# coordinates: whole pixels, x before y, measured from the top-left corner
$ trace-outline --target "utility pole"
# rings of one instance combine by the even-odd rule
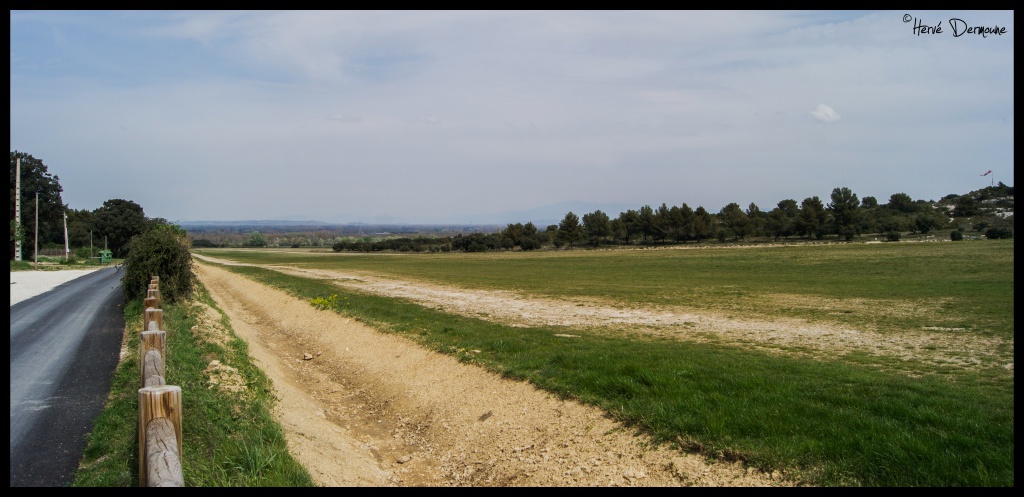
[[[36,194],[35,213],[35,231],[34,254],[34,262],[35,270],[38,270],[38,196],[39,194],[37,190]]]
[[[15,251],[15,261],[22,261],[22,242],[21,238],[25,234],[21,224],[20,187],[20,157],[16,157],[16,227],[18,230],[16,234],[17,237],[15,241],[16,248]]]
[[[70,256],[69,245],[67,225],[67,215],[65,210],[64,215],[64,223],[65,245],[65,252],[66,256],[65,258],[65,262],[69,262]]]

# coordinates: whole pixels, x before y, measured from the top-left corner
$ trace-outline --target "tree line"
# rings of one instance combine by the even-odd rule
[[[757,238],[774,241],[793,239],[821,240],[827,237],[849,242],[863,234],[876,233],[891,241],[897,241],[905,232],[926,234],[949,229],[950,239],[959,240],[966,229],[982,230],[990,238],[1012,238],[1013,217],[988,216],[971,221],[973,217],[1001,206],[1012,210],[1013,187],[1000,184],[971,194],[950,195],[937,202],[914,200],[905,193],[892,194],[884,205],[871,195],[861,199],[847,187],[835,187],[826,203],[817,196],[807,197],[801,202],[787,198],[767,212],[752,202],[744,210],[738,203],[729,203],[717,212],[710,212],[701,205],[694,209],[687,204],[671,207],[664,203],[655,208],[648,205],[621,213],[614,218],[599,210],[579,216],[569,211],[557,225],[549,225],[542,231],[532,223],[509,224],[499,232],[439,237],[401,238],[373,241],[340,240],[333,245],[334,251],[398,251],[402,252],[451,251],[478,252],[500,250],[535,250],[543,247],[570,248],[581,246],[683,244],[712,240],[737,242]]]
[[[73,209],[63,203],[59,177],[49,172],[44,162],[27,153],[11,151],[10,216],[11,231],[10,246],[10,260],[15,258],[16,240],[22,241],[22,256],[24,260],[32,260],[37,232],[39,249],[65,248],[64,215],[67,215],[67,243],[74,250],[72,257],[82,258],[91,257],[90,247],[97,251],[105,247],[112,251],[114,257],[121,258],[127,256],[130,239],[168,222],[162,218],[147,218],[142,206],[133,201],[124,199],[109,199],[96,209]],[[20,159],[21,185],[21,226],[16,221],[15,200],[17,159]],[[38,232],[36,221],[36,195],[37,191],[39,195],[38,208]]]
[[[569,211],[559,223],[541,228],[531,222],[510,224],[492,233],[462,233],[452,236],[403,236],[380,239],[330,239],[327,233],[316,239],[338,251],[374,252],[379,251],[420,252],[520,250],[529,251],[549,247],[556,248],[698,243],[711,240],[736,242],[757,239],[778,241],[792,239],[821,240],[827,237],[848,241],[867,233],[877,233],[889,240],[897,240],[906,232],[927,234],[947,229],[954,240],[967,229],[985,233],[990,238],[1012,237],[1013,217],[992,216],[991,211],[1001,208],[1012,211],[1013,187],[1001,184],[963,195],[950,194],[937,202],[914,200],[905,193],[894,193],[884,205],[871,195],[861,199],[847,187],[835,187],[827,202],[814,195],[799,202],[792,198],[780,201],[769,211],[751,202],[745,209],[733,201],[714,213],[701,206],[645,206],[623,212],[614,218],[599,210],[579,216]],[[68,242],[79,258],[93,256],[88,247],[108,247],[118,259],[127,255],[130,239],[168,222],[161,218],[148,218],[139,204],[126,199],[109,199],[96,209],[71,209],[62,202],[59,177],[50,173],[42,161],[26,153],[15,151],[11,152],[11,230],[10,253],[14,260],[15,240],[23,240],[23,258],[31,257],[36,224],[35,193],[39,194],[38,238],[40,249],[64,247],[63,215],[67,214]],[[15,174],[17,158],[21,158],[22,224],[15,223]],[[258,231],[252,231],[242,244],[246,246],[268,246],[268,239]]]

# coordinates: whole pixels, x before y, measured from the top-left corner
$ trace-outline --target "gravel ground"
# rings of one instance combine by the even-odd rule
[[[86,269],[50,270],[36,271],[10,271],[10,305],[12,306],[22,301],[46,292],[64,283],[85,275],[101,267]]]

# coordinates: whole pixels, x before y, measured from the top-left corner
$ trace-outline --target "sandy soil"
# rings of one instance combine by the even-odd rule
[[[324,486],[788,486],[794,483],[779,474],[766,474],[738,463],[707,463],[703,457],[652,444],[650,440],[609,419],[601,410],[574,402],[560,400],[525,383],[511,381],[445,355],[429,351],[402,337],[385,334],[336,313],[316,310],[309,303],[224,270],[200,263],[196,272],[239,336],[248,342],[252,356],[273,381],[279,401],[274,413],[284,427],[291,452],[311,473],[317,483]],[[212,361],[208,370],[212,382],[227,390],[245,390],[228,366]],[[225,333],[218,323],[220,314],[207,307],[199,310],[205,317],[195,331],[216,340]]]

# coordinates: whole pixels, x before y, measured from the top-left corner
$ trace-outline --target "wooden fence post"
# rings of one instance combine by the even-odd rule
[[[139,389],[138,394],[139,420],[139,476],[140,486],[146,487],[165,486],[184,486],[181,464],[181,387],[165,385]]]
[[[151,323],[156,323],[156,330],[163,330],[163,321],[162,310],[157,308],[149,307],[144,310],[144,330],[151,330]]]
[[[166,335],[164,331],[154,330],[145,331],[140,334],[140,358],[142,370],[142,386],[145,387],[165,385],[165,355]]]
[[[159,290],[153,289],[148,289],[146,297],[147,300],[152,298],[156,299],[156,304],[154,307],[160,308],[160,299]]]

